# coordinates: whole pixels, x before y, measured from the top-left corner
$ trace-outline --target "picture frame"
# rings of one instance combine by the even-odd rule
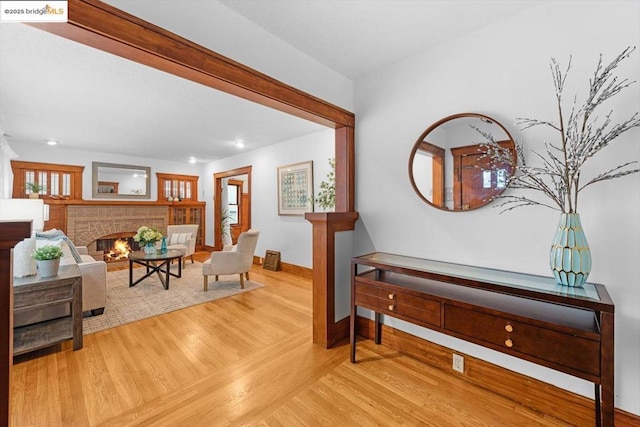
[[[278,182],[278,215],[303,215],[308,212],[313,212],[314,205],[313,186],[313,161],[306,161],[298,163],[281,166],[277,168]]]
[[[263,269],[274,271],[278,271],[280,268],[280,252],[271,250],[267,250],[265,256],[264,260]]]

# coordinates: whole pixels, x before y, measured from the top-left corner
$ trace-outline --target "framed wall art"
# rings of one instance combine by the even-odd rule
[[[303,215],[308,212],[313,212],[313,170],[312,161],[307,161],[278,167],[278,215]]]
[[[278,271],[280,268],[280,252],[271,250],[267,250],[264,260],[263,269],[266,269],[274,271]]]

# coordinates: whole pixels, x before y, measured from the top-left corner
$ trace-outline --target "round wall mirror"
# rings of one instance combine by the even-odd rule
[[[504,191],[508,180],[516,163],[515,146],[513,139],[505,127],[494,119],[484,115],[475,113],[463,113],[446,117],[431,125],[417,140],[412,150],[409,160],[409,174],[412,186],[421,199],[439,209],[450,211],[464,211],[476,209],[488,204]],[[502,153],[511,153],[511,161],[500,161],[491,154],[493,144],[499,144]]]

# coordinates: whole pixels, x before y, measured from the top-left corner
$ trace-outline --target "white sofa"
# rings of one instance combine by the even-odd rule
[[[76,263],[81,271],[82,277],[82,303],[83,315],[99,315],[103,313],[106,305],[106,287],[107,267],[104,261],[98,261],[89,255],[86,247],[82,246],[73,246],[74,249],[81,262],[77,262],[72,250],[67,246],[66,241],[59,239],[55,240],[43,239],[39,239],[36,233],[36,245],[40,246],[44,244],[57,244],[62,247],[64,255],[60,262],[61,266]],[[66,315],[70,310],[66,307],[45,307],[47,308],[35,309],[26,312],[16,313],[14,316],[14,326],[18,326],[35,323]]]

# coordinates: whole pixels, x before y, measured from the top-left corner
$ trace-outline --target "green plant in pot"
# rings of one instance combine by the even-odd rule
[[[40,195],[40,192],[44,192],[46,190],[44,185],[34,182],[30,182],[25,185],[25,188],[28,192],[29,198],[37,199]]]
[[[59,269],[60,259],[63,255],[62,249],[58,246],[49,244],[36,249],[32,255],[37,263],[37,267],[41,277],[46,277],[57,276]]]

